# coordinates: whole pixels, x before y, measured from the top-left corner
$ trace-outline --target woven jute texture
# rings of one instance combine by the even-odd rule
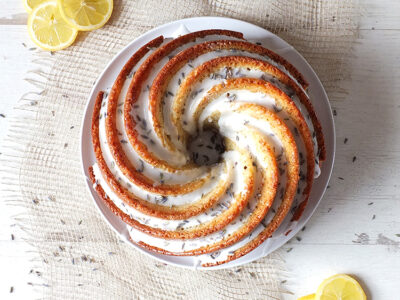
[[[34,248],[35,268],[41,275],[36,286],[44,299],[279,299],[287,292],[283,283],[290,275],[279,251],[255,262],[236,269],[215,271],[192,271],[164,265],[141,254],[120,240],[99,215],[85,186],[85,179],[81,173],[79,146],[80,140],[80,127],[87,98],[95,80],[110,59],[129,42],[143,33],[161,24],[178,19],[197,16],[222,16],[240,19],[259,25],[279,35],[295,47],[313,66],[327,90],[331,100],[341,100],[340,81],[348,75],[345,66],[357,33],[358,5],[352,0],[320,1],[316,0],[289,0],[271,1],[257,0],[149,1],[115,0],[113,16],[106,26],[93,32],[80,34],[74,46],[53,55],[38,52],[36,62],[40,66],[31,82],[40,90],[22,98],[15,112],[8,137],[2,144],[1,168],[2,190],[0,194],[5,201],[23,208],[24,212],[17,219],[17,223],[26,232],[26,240]]]

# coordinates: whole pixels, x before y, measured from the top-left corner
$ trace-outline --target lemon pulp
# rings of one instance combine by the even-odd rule
[[[367,300],[366,296],[361,286],[355,279],[348,275],[342,274],[337,274],[323,281],[319,287],[316,293],[315,299],[318,300]]]
[[[69,26],[62,17],[61,15],[56,1],[47,1],[40,4],[34,8],[28,19],[28,31],[31,38],[37,45],[46,50],[54,51],[64,49],[73,43],[77,35],[77,30]]]
[[[107,22],[111,15],[113,8],[113,0],[58,0],[59,5],[61,14],[68,24],[78,30],[87,31],[96,29],[101,27]]]

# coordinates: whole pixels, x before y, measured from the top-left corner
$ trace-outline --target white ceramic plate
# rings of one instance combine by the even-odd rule
[[[148,32],[131,42],[114,57],[99,77],[90,94],[84,116],[81,134],[81,154],[82,164],[84,175],[88,178],[88,168],[95,163],[95,159],[91,142],[91,117],[97,93],[111,86],[121,69],[132,54],[144,44],[158,36],[170,37],[184,24],[189,31],[195,31],[209,29],[225,29],[242,32],[247,40],[261,41],[264,46],[278,53],[292,63],[304,76],[309,83],[309,95],[322,126],[326,144],[327,158],[323,164],[320,177],[315,180],[306,209],[298,222],[289,222],[288,217],[275,234],[257,248],[248,254],[234,261],[212,268],[219,269],[237,266],[247,263],[265,256],[283,245],[297,233],[305,224],[314,212],[324,193],[332,171],[335,151],[335,136],[334,123],[328,98],[322,85],[312,68],[300,54],[290,45],[272,33],[262,28],[249,23],[233,19],[216,17],[200,17],[180,20],[160,26]],[[191,257],[176,257],[153,253],[131,243],[128,238],[129,234],[125,224],[106,207],[93,188],[91,183],[88,179],[86,183],[93,199],[101,214],[110,226],[125,240],[138,250],[160,261],[174,265],[189,268],[195,268],[195,260]]]

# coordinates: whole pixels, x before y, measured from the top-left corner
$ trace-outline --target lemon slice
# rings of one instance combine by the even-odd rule
[[[34,7],[35,7],[41,3],[45,1],[46,0],[23,0],[23,3],[25,8],[28,13],[31,13]]]
[[[309,294],[311,295],[307,295],[299,298],[296,300],[314,300],[315,298],[315,294]]]
[[[319,287],[316,293],[315,298],[317,300],[367,300],[366,296],[362,288],[358,282],[350,276],[343,274],[337,274],[323,281]]]
[[[73,43],[76,37],[78,32],[76,29],[72,28],[65,22],[60,13],[58,7],[57,2],[53,0],[54,1],[47,1],[40,4],[34,8],[28,19],[28,32],[33,42],[43,49],[51,51],[55,51],[63,49],[67,47]]]
[[[113,0],[58,0],[60,11],[64,19],[73,27],[78,30],[84,31],[88,31],[100,28],[108,21],[112,13],[113,7]]]

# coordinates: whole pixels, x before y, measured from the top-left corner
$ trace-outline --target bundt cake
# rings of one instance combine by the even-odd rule
[[[241,33],[227,30],[205,30],[182,35],[170,40],[161,36],[149,42],[134,53],[122,69],[111,88],[98,94],[92,116],[92,141],[96,162],[89,170],[90,178],[96,191],[108,208],[126,224],[132,242],[148,250],[168,255],[196,257],[198,265],[206,267],[216,266],[236,259],[250,252],[272,236],[285,218],[298,219],[307,204],[313,182],[326,155],[322,130],[307,93],[307,82],[294,66],[277,54],[259,44],[246,41]]]

